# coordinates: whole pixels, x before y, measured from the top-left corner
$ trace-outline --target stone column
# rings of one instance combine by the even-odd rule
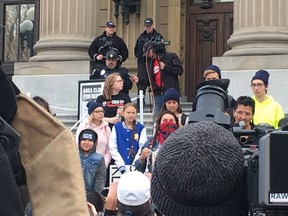
[[[30,61],[53,61],[90,60],[87,51],[92,39],[95,37],[96,27],[96,7],[97,0],[41,0],[40,5],[40,23],[39,40],[34,47],[37,54],[30,59]]]
[[[46,99],[50,104],[52,111],[56,113],[58,118],[63,119],[63,116],[69,116],[68,119],[75,121],[75,116],[77,116],[78,98],[78,86],[79,80],[88,80],[90,69],[90,58],[88,54],[88,48],[91,42],[95,38],[98,27],[100,14],[96,12],[101,6],[98,0],[40,0],[40,15],[39,40],[34,46],[34,50],[36,51],[36,55],[29,59],[29,62],[19,62],[15,63],[15,67],[13,79],[22,92],[27,93],[32,97],[38,95]]]
[[[227,43],[232,49],[224,53],[224,57],[214,57],[212,62],[220,67],[222,71],[222,77],[230,78],[229,93],[235,98],[244,95],[253,95],[250,85],[251,78],[258,69],[265,69],[270,73],[268,94],[272,96],[282,106],[284,113],[288,114],[288,107],[287,102],[288,98],[288,94],[283,94],[286,90],[288,75],[288,0],[234,0],[234,26],[233,33]]]
[[[233,34],[227,42],[231,49],[224,54],[224,56],[236,56],[259,55],[284,55],[288,54],[288,20],[287,18],[288,4],[287,0],[234,0],[234,30]]]

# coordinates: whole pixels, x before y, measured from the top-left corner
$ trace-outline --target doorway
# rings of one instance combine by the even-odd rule
[[[193,101],[196,93],[197,84],[204,79],[202,76],[204,69],[212,63],[212,57],[223,56],[223,53],[230,49],[226,42],[233,33],[233,2],[223,2],[221,3],[213,3],[211,8],[206,8],[198,4],[191,3],[188,7],[187,20],[186,50],[185,77],[186,75],[185,84],[185,91],[188,101]]]

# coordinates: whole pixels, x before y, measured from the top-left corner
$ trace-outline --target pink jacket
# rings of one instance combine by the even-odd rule
[[[88,123],[86,119],[86,121],[80,124],[77,129],[76,134],[76,140],[78,145],[78,138],[81,131],[87,128],[95,129],[93,130],[97,133],[98,137],[96,148],[96,152],[104,156],[106,168],[108,168],[109,164],[111,160],[111,155],[109,151],[109,145],[108,145],[111,132],[111,130],[106,121],[102,121],[101,125],[100,126],[96,126],[96,125],[92,123]]]

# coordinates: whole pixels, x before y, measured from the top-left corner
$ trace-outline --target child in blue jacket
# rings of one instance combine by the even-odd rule
[[[96,145],[98,136],[96,132],[93,130],[88,128],[81,131],[79,135],[79,149],[81,164],[82,167],[86,191],[90,190],[94,190],[96,192],[100,194],[104,188],[106,179],[106,168],[104,158],[102,155],[96,152]]]

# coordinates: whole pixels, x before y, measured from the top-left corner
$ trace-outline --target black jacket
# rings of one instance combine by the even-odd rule
[[[156,38],[159,38],[159,40],[164,39],[162,35],[154,29],[153,30],[149,35],[146,31],[146,30],[142,33],[141,33],[136,42],[134,49],[134,54],[137,59],[137,66],[138,71],[137,75],[139,79],[138,85],[145,86],[145,90],[148,85],[149,87],[148,80],[145,64],[145,57],[143,57],[143,44],[144,46],[145,42],[150,41]]]
[[[105,65],[105,59],[104,57],[101,61],[96,60],[96,56],[100,54],[104,55],[105,58],[106,53],[111,49],[114,49],[119,57],[119,62],[120,64],[125,61],[128,57],[128,49],[123,39],[119,37],[118,37],[115,32],[112,37],[107,36],[105,30],[101,35],[96,38],[91,44],[89,48],[88,53],[91,59],[93,59],[97,64],[101,64]]]
[[[129,95],[129,90],[131,90],[133,83],[130,79],[129,71],[124,67],[121,67],[117,66],[116,68],[112,69],[109,68],[105,66],[106,67],[100,66],[102,65],[97,65],[90,76],[90,80],[95,79],[104,79],[110,74],[115,72],[119,73],[122,79],[124,80],[122,92],[128,95]]]
[[[153,59],[149,58],[147,62],[149,73],[151,83],[149,83],[152,88],[154,94],[164,93],[167,89],[172,88],[176,89],[180,96],[180,88],[178,76],[181,76],[183,73],[183,69],[179,58],[176,53],[168,52],[166,54],[158,55],[160,63],[161,61],[165,63],[165,66],[163,70],[161,70],[161,80],[164,85],[161,89],[154,83],[153,64]]]
[[[158,32],[157,32],[154,28],[152,32],[148,34],[146,30],[142,33],[141,33],[136,42],[134,49],[134,54],[138,61],[143,61],[143,45],[148,41],[155,38],[163,39],[164,40],[163,36]]]

